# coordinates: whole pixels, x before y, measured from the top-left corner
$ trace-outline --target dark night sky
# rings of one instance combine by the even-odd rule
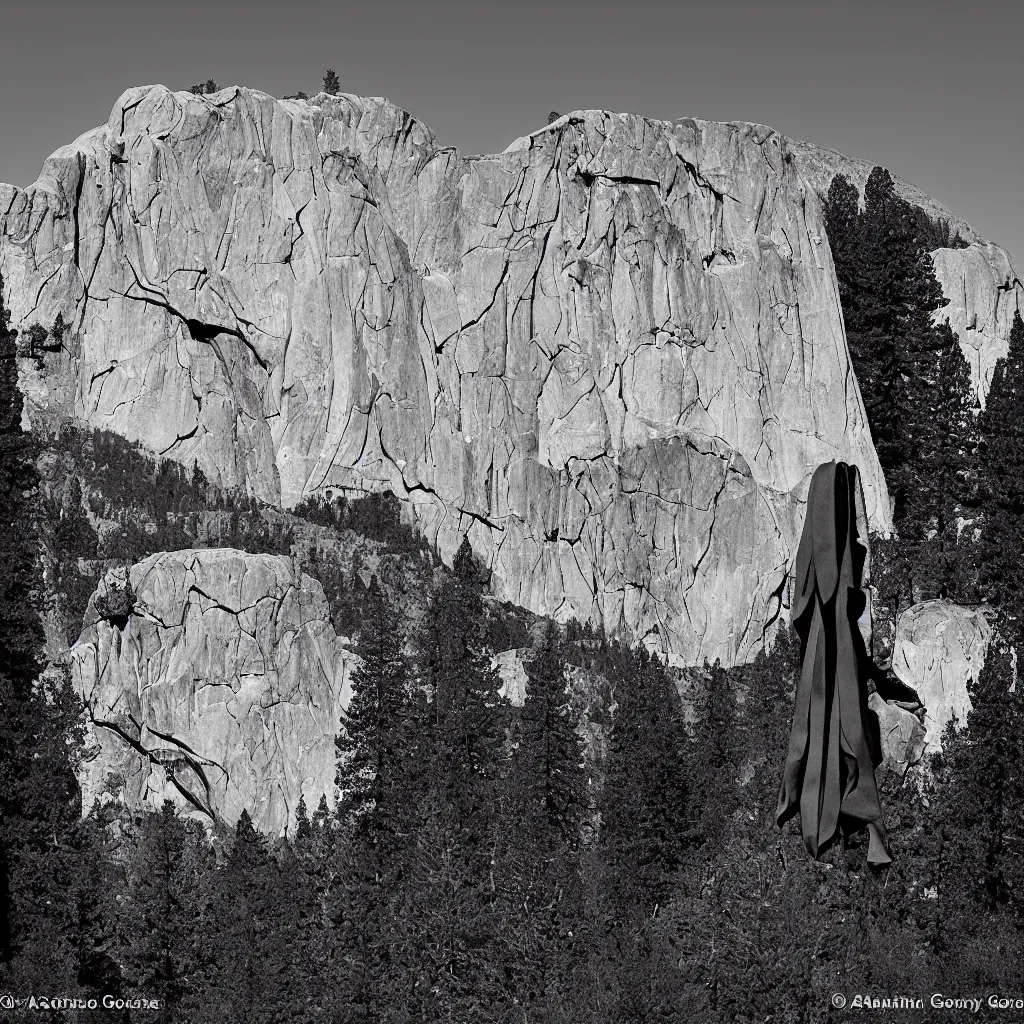
[[[548,111],[601,108],[669,119],[683,116],[763,122],[789,135],[880,163],[926,191],[1011,252],[1024,270],[1024,4],[1010,0],[893,0],[889,2],[706,0],[702,3],[496,2],[315,3],[304,0],[205,2],[6,0],[0,7],[0,180],[26,186],[50,152],[106,119],[115,99],[128,86],[158,82],[177,89],[212,76],[222,85],[244,84],[278,96],[301,89],[314,94],[327,67],[336,69],[344,92],[386,96],[428,124],[441,142],[471,153],[500,152],[515,138],[544,125]]]

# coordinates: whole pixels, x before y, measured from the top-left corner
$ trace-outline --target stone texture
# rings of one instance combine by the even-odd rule
[[[207,821],[215,815],[232,825],[245,807],[259,829],[280,835],[292,820],[301,795],[312,811],[324,794],[334,802],[335,737],[347,699],[351,657],[335,637],[320,583],[296,571],[291,559],[221,548],[158,553],[130,568],[130,580],[138,601],[123,630],[96,615],[98,599],[112,580],[105,580],[89,605],[84,632],[69,654],[74,686],[86,704],[98,754],[84,766],[82,779],[85,809],[106,793],[122,797],[130,807],[158,808],[167,797],[188,813]]]
[[[958,336],[961,348],[971,367],[972,380],[982,408],[988,392],[996,362],[1006,356],[1015,313],[1019,310],[1024,317],[1024,286],[1010,262],[1009,253],[997,246],[980,240],[965,249],[939,249],[932,253],[937,278],[949,303],[934,314],[935,321],[948,322]]]
[[[497,671],[502,683],[500,691],[502,697],[509,701],[513,706],[521,707],[525,700],[528,683],[528,679],[521,651],[517,649],[511,649],[495,655],[492,659],[492,667]]]
[[[111,429],[286,507],[324,487],[391,488],[407,499],[421,528],[449,559],[464,534],[492,569],[497,595],[540,613],[591,621],[688,664],[718,657],[727,665],[754,657],[779,608],[811,470],[831,458],[858,464],[873,527],[889,530],[888,500],[850,365],[820,203],[786,140],[768,127],[582,111],[569,114],[493,156],[465,157],[435,141],[428,128],[385,100],[321,94],[310,101],[279,101],[256,91],[230,88],[206,97],[142,86],[124,93],[104,124],[53,155],[29,190],[0,187],[0,263],[17,325],[62,315],[74,328],[65,352],[49,356],[42,374],[23,366],[29,416],[44,409]]]
[[[914,689],[925,708],[925,754],[941,750],[941,738],[947,724],[955,717],[962,728],[972,707],[967,686],[977,679],[985,660],[992,631],[983,610],[966,608],[943,600],[932,600],[915,605],[903,611],[897,622],[891,672],[902,682]]]
[[[869,695],[868,706],[876,715],[878,719],[883,759],[882,767],[889,769],[902,778],[909,768],[920,761],[926,745],[926,729],[918,715],[896,703],[884,701],[876,692]]]

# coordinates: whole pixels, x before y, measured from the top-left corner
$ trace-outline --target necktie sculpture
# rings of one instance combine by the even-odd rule
[[[868,553],[866,519],[857,468],[841,462],[820,465],[811,479],[805,522],[796,561],[791,620],[801,640],[802,669],[797,688],[790,742],[777,809],[777,821],[780,826],[799,811],[804,842],[810,854],[817,859],[832,843],[841,829],[846,835],[866,825],[869,831],[868,863],[878,866],[890,863],[874,771],[880,760],[877,732],[867,702],[868,654],[857,622],[868,604],[861,582]]]

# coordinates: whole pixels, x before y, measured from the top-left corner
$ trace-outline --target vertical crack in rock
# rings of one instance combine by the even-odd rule
[[[74,237],[73,242],[74,264],[76,268],[80,268],[80,208],[86,168],[86,160],[84,154],[78,153],[77,158],[77,178],[75,194],[73,205]]]

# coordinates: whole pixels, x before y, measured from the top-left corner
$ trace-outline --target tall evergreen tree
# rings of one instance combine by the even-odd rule
[[[1024,404],[1024,325],[1019,310],[1014,317],[1007,356],[996,365],[984,412],[980,418],[980,447],[978,495],[982,521],[979,561],[979,583],[983,596],[997,605],[1003,614],[1005,635],[1019,648],[1024,634],[1024,578],[1019,570],[1024,556],[1024,417],[1020,414]]]
[[[65,983],[71,992],[90,978],[90,965],[82,966],[89,949],[79,944],[80,926],[89,901],[78,898],[91,891],[77,870],[85,834],[80,824],[81,800],[74,769],[82,751],[81,705],[72,691],[66,671],[40,675],[44,634],[38,608],[42,591],[38,538],[34,526],[38,515],[36,445],[21,427],[22,400],[17,383],[15,333],[9,329],[10,315],[2,300],[3,290],[0,279],[0,522],[6,527],[6,539],[0,551],[0,767],[0,987],[30,991],[36,982]]]
[[[627,653],[614,681],[615,709],[601,801],[601,845],[617,883],[623,905],[652,906],[663,898],[681,865],[689,842],[688,821],[691,812],[686,732],[681,701],[669,673],[660,661],[643,651]]]
[[[321,797],[317,810],[309,818],[302,797],[297,809],[295,833],[292,837],[282,884],[296,903],[301,922],[298,940],[301,958],[306,970],[311,1016],[326,1015],[331,1005],[340,1013],[347,996],[345,986],[349,978],[342,966],[351,952],[351,937],[346,931],[345,911],[350,920],[363,913],[366,903],[359,899],[350,874],[341,874],[338,853],[341,832],[336,817],[329,809],[325,797]],[[365,921],[364,931],[375,928],[375,919]],[[354,890],[350,896],[345,891],[346,887]]]
[[[872,372],[871,355],[862,345],[863,321],[859,300],[861,290],[858,279],[862,261],[863,229],[860,207],[860,193],[847,177],[840,174],[833,178],[823,205],[823,218],[833,258],[843,317],[853,367],[867,408],[877,390]],[[869,411],[869,422],[873,414]]]
[[[691,789],[688,836],[694,845],[719,849],[730,826],[730,820],[739,803],[739,773],[743,750],[734,684],[730,674],[717,663],[708,670],[705,687],[696,702],[693,742],[690,748],[690,783]]]
[[[328,69],[323,78],[323,91],[331,95],[337,95],[341,89],[340,81],[337,75],[333,69]]]
[[[176,1020],[181,998],[196,995],[194,976],[204,968],[199,952],[202,929],[209,927],[209,910],[205,897],[214,868],[213,853],[200,826],[182,821],[171,802],[167,800],[159,811],[144,815],[132,842],[125,841],[129,854],[123,891],[118,960],[123,964],[126,994],[161,1000],[160,1022]]]
[[[577,874],[583,825],[589,811],[584,747],[571,706],[566,677],[566,654],[556,624],[548,623],[539,649],[527,664],[527,690],[519,721],[513,731],[515,750],[503,808],[500,842],[495,852],[501,942],[511,953],[507,969],[511,990],[542,1015],[554,993],[567,987],[575,945],[573,937],[579,926],[580,896]]]
[[[42,586],[40,570],[35,506],[38,477],[35,466],[37,445],[21,426],[23,401],[18,385],[16,332],[9,329],[10,311],[3,305],[3,280],[0,276],[0,520],[7,537],[0,550],[0,648],[4,653],[2,675],[12,690],[8,698],[25,697],[42,665],[43,631],[38,609]]]
[[[865,187],[863,212],[857,210],[857,191],[842,175],[833,179],[825,205],[825,221],[834,258],[852,364],[859,383],[875,445],[893,500],[896,527],[905,525],[910,500],[916,492],[914,470],[923,448],[934,440],[929,380],[935,368],[936,354],[956,342],[949,331],[932,324],[932,313],[946,304],[936,277],[915,210],[895,192],[892,177],[878,166],[872,170]]]
[[[369,815],[378,826],[392,810],[392,800],[402,784],[401,772],[413,734],[411,685],[405,652],[405,637],[401,618],[374,579],[366,591],[362,607],[362,623],[354,649],[361,663],[352,676],[352,694],[342,733],[336,742],[340,756],[337,781],[340,794],[339,815],[352,825]]]
[[[504,760],[505,735],[508,722],[508,704],[500,695],[501,680],[491,663],[491,653],[485,646],[486,621],[481,573],[465,538],[454,559],[452,577],[445,581],[429,606],[424,626],[422,667],[430,691],[428,727],[431,731],[431,775],[434,784],[441,787],[447,804],[463,827],[478,840],[485,823],[493,823],[498,779]]]
[[[945,337],[944,346],[923,363],[919,381],[917,410],[921,420],[914,432],[922,439],[916,460],[908,462],[907,477],[910,484],[901,532],[910,543],[913,571],[922,598],[945,597],[969,602],[973,597],[974,553],[967,534],[962,543],[956,519],[968,512],[976,485],[976,452],[979,440],[975,399],[968,366],[948,325],[937,326],[936,333]]]
[[[938,796],[933,829],[943,837],[942,857],[933,865],[933,879],[940,901],[955,915],[974,921],[988,920],[997,912],[1007,912],[1020,922],[1024,907],[1024,862],[1021,857],[1020,823],[1024,818],[1024,784],[1019,766],[1024,762],[1024,703],[1019,686],[1014,686],[1014,671],[1009,647],[1001,639],[993,644],[976,684],[971,689],[972,705],[964,733],[947,732],[944,754],[950,780]]]
[[[202,966],[195,991],[181,997],[179,1018],[200,1024],[227,1024],[241,1017],[255,1024],[296,1024],[307,1019],[306,1001],[309,997],[309,973],[302,933],[304,901],[296,899],[291,876],[270,853],[266,839],[254,829],[250,816],[244,809],[235,827],[234,837],[223,867],[209,876],[211,889],[208,917],[199,956]]]
[[[388,901],[375,938],[366,949],[388,949],[385,970],[373,974],[374,1000],[359,1012],[378,1020],[381,1007],[401,1006],[410,1019],[487,1020],[507,998],[507,980],[500,966],[509,959],[498,951],[501,934],[497,862],[500,848],[509,707],[500,694],[500,679],[491,666],[492,653],[487,646],[482,574],[466,540],[455,557],[452,575],[444,580],[429,603],[417,640],[420,676],[427,698],[413,701],[415,732],[409,755],[412,761],[403,790],[411,825],[404,830],[382,883],[380,896]]]
[[[405,637],[400,616],[375,578],[363,592],[355,651],[362,661],[352,677],[352,695],[338,744],[339,836],[330,846],[331,878],[327,886],[318,878],[314,888],[323,894],[334,955],[337,992],[351,1021],[372,1020],[379,1009],[378,994],[388,985],[382,969],[387,960],[384,939],[388,930],[389,904],[404,883],[408,837],[418,826],[414,808],[420,711],[413,689],[405,653]],[[310,841],[323,830],[310,826]]]
[[[737,667],[730,673],[739,678],[746,694],[739,712],[740,724],[739,737],[742,744],[743,780],[738,793],[743,812],[744,828],[756,845],[767,839],[774,845],[778,832],[775,816],[779,783],[786,758],[797,678],[801,668],[799,640],[791,626],[780,621],[771,649],[760,651],[751,665]]]
[[[584,770],[584,749],[570,707],[565,674],[565,660],[561,653],[557,627],[549,622],[540,649],[527,666],[527,689],[522,711],[515,783],[525,798],[528,826],[536,830],[542,846],[553,850],[563,846],[571,850],[577,846],[587,806],[587,782]]]

